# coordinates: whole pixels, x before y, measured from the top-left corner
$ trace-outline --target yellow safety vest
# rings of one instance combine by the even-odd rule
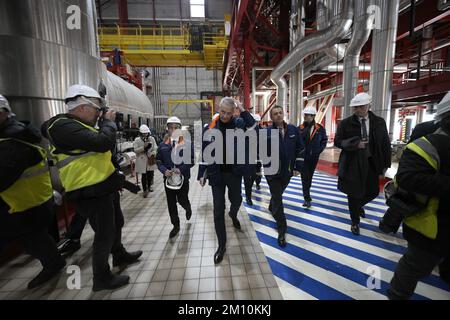
[[[10,208],[8,212],[11,214],[19,212],[23,212],[34,207],[36,207],[48,201],[53,196],[53,192],[51,182],[50,175],[47,164],[46,150],[42,147],[17,139],[7,138],[5,139],[0,139],[0,142],[9,140],[13,140],[27,145],[35,149],[40,153],[42,160],[37,164],[26,169],[19,178],[9,188],[4,191],[0,192],[0,196],[2,199]]]
[[[88,152],[81,150],[71,150],[70,153],[77,154],[80,155],[54,154],[55,148],[53,145],[52,155],[56,158],[57,162],[56,165],[59,170],[60,179],[65,192],[69,192],[97,184],[106,180],[116,170],[112,163],[112,153],[109,151],[103,153],[93,152]],[[77,122],[91,131],[98,132],[95,128],[74,119],[70,119]],[[69,118],[60,118],[56,120],[49,126],[48,131],[50,137],[50,130],[57,121]]]
[[[437,213],[439,206],[439,198],[435,197],[429,198],[427,196],[416,194],[416,199],[421,202],[427,205],[425,209],[413,216],[404,219],[404,223],[409,227],[415,230],[430,239],[436,239],[438,231]],[[436,149],[424,136],[407,145],[406,147],[420,156],[424,159],[437,171],[440,169],[440,159]]]

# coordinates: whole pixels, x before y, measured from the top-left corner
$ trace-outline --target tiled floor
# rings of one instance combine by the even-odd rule
[[[67,260],[68,265],[78,265],[81,271],[81,289],[68,290],[67,284],[72,274],[62,273],[60,277],[38,289],[28,291],[25,286],[40,270],[40,263],[24,254],[0,268],[0,299],[154,299],[196,299],[203,300],[226,299],[283,299],[248,216],[242,206],[239,216],[242,227],[242,232],[233,228],[231,220],[226,215],[227,237],[227,252],[223,261],[218,266],[214,265],[213,256],[217,246],[213,220],[212,194],[209,186],[201,188],[195,179],[191,179],[190,199],[194,213],[190,221],[186,221],[183,209],[178,205],[181,222],[181,231],[175,239],[169,240],[168,235],[172,227],[170,223],[162,181],[162,174],[155,172],[155,190],[146,200],[139,195],[124,192],[121,202],[126,221],[123,231],[123,241],[128,251],[140,250],[144,252],[140,262],[130,266],[121,272],[130,276],[130,284],[115,291],[92,292],[91,246],[93,239],[93,231],[87,225],[82,237],[82,248]],[[197,173],[197,166],[192,171],[194,178]]]

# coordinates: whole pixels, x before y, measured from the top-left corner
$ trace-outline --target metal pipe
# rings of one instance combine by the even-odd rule
[[[252,69],[252,96],[253,114],[257,113],[256,112],[256,70],[254,66]]]
[[[343,90],[343,84],[340,84],[331,88],[320,91],[312,94],[306,97],[308,101],[315,100],[334,93],[337,93]],[[359,79],[358,82],[358,84],[368,85],[369,81],[368,79]]]
[[[291,50],[276,67],[271,74],[271,79],[277,86],[277,103],[282,106],[286,106],[287,94],[287,87],[286,82],[283,77],[288,71],[292,69],[307,56],[339,42],[349,31],[352,23],[353,13],[353,0],[342,1],[342,8],[340,16],[333,20],[331,26],[323,30],[317,32],[310,36],[306,37]],[[298,91],[302,93],[303,83],[300,86],[301,90]]]
[[[381,18],[380,29],[374,29],[372,39],[372,54],[370,82],[370,93],[372,97],[372,110],[379,116],[385,119],[387,124],[390,124],[392,91],[392,80],[397,28],[398,14],[392,14],[398,12],[399,4],[399,0],[376,0],[375,4],[379,6],[381,14]],[[388,131],[391,132],[391,127]]]
[[[319,31],[324,29],[330,26],[330,22],[339,15],[340,10],[341,6],[341,2],[346,0],[332,0],[334,1],[326,0],[317,0],[316,10],[317,30]],[[333,61],[340,61],[344,58],[346,50],[346,44],[336,44],[326,48],[322,51]],[[362,1],[360,0],[355,2]]]
[[[289,121],[291,124],[298,125],[301,116],[301,112],[303,104],[303,93],[299,91],[299,81],[303,82],[303,62],[300,62],[295,68],[290,71],[290,91],[289,99],[290,97],[289,110]],[[304,15],[304,5],[302,0],[292,0],[292,4],[291,11],[293,13],[291,17],[291,50],[304,36],[304,25],[302,18]]]
[[[345,65],[341,63],[339,64],[332,64],[327,67],[327,68],[315,70],[311,71],[314,73],[315,71],[324,72],[344,72],[345,70]],[[394,66],[393,72],[396,73],[403,73],[408,71],[407,65],[405,64],[399,64],[401,65]],[[371,65],[369,64],[358,65],[358,71],[361,72],[370,72],[371,70]]]
[[[352,98],[356,95],[358,86],[359,63],[360,55],[362,48],[369,38],[371,31],[371,21],[368,20],[374,18],[368,12],[368,8],[372,5],[373,1],[369,0],[354,1],[354,24],[352,37],[348,45],[346,55],[344,59],[344,75],[343,79],[344,89],[344,107],[342,110],[342,118],[346,118],[350,114],[349,105]]]

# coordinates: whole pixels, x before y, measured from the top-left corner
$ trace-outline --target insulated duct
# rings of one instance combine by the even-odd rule
[[[292,69],[307,56],[338,43],[350,31],[353,15],[353,0],[342,1],[342,6],[341,15],[332,21],[331,26],[310,36],[306,37],[291,50],[276,67],[271,74],[271,80],[277,85],[277,104],[285,107],[287,102],[287,87],[285,79],[283,77],[288,71]],[[303,83],[299,83],[299,92],[303,92]]]
[[[303,70],[304,66],[302,61],[295,68],[291,70],[289,86],[290,84],[289,97],[289,121],[291,124],[298,125],[301,119],[301,114],[303,106],[303,92],[300,93],[299,88],[299,82],[303,83]],[[291,20],[291,50],[304,36],[305,27],[302,18],[304,15],[304,5],[303,0],[292,0],[291,13],[292,11]]]
[[[344,59],[344,76],[343,80],[344,88],[344,107],[342,111],[342,118],[346,118],[350,114],[349,105],[352,98],[356,95],[358,86],[359,66],[360,55],[362,48],[369,38],[373,22],[374,16],[368,12],[369,7],[373,4],[373,0],[354,1],[354,24],[352,37],[348,45],[346,55]]]
[[[318,31],[323,30],[330,26],[330,22],[336,18],[339,14],[342,3],[343,0],[317,0],[316,14],[317,28]],[[344,58],[346,50],[346,44],[336,44],[326,48],[322,51],[330,58],[331,62],[335,61],[340,61]],[[355,2],[362,1],[360,0]]]
[[[370,82],[370,93],[372,97],[372,111],[384,119],[390,128],[390,116],[392,93],[393,63],[394,63],[398,16],[397,12],[399,8],[399,0],[375,0],[375,4],[380,8],[381,18],[380,24],[380,29],[374,29],[372,39],[372,56]]]

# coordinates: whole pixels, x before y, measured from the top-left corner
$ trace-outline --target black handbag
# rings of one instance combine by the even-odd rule
[[[427,207],[427,202],[425,203],[419,202],[414,194],[407,191],[394,185],[396,184],[392,181],[385,185],[384,192],[385,190],[386,203],[389,208],[401,214],[404,218],[412,216],[418,213],[423,210]]]

